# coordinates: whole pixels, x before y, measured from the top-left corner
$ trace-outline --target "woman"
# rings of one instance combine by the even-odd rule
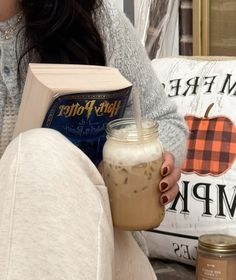
[[[0,0],[0,57],[1,61],[0,74],[0,123],[1,127],[0,152],[2,156],[0,163],[0,280],[28,279],[92,279],[110,280],[115,279],[155,279],[155,276],[146,258],[128,232],[113,230],[106,188],[99,172],[83,153],[57,132],[47,129],[36,129],[22,134],[10,143],[20,102],[21,94],[28,62],[69,63],[107,65],[115,67],[138,88],[141,96],[142,112],[146,117],[158,119],[161,139],[166,151],[162,171],[163,179],[159,186],[162,193],[161,200],[163,204],[170,202],[176,195],[178,191],[177,181],[180,175],[179,166],[183,158],[186,135],[186,129],[182,118],[177,115],[175,106],[166,97],[151,67],[150,63],[129,22],[111,0],[49,0],[45,1],[29,0]],[[127,108],[126,116],[131,116],[131,108]]]

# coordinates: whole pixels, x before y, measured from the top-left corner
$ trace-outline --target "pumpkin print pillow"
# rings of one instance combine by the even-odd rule
[[[187,156],[181,167],[182,173],[179,183],[180,191],[175,200],[166,207],[166,216],[160,227],[142,233],[150,256],[173,260],[194,265],[196,260],[198,238],[201,234],[218,233],[236,235],[236,60],[232,58],[166,58],[153,60],[153,67],[169,98],[177,104],[179,112],[184,116],[189,129]]]

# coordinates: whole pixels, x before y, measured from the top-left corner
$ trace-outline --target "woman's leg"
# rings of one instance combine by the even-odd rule
[[[115,234],[117,241],[115,257],[117,263],[116,270],[117,277],[113,277],[113,262],[114,248],[113,231],[106,188],[102,179],[96,168],[84,154],[57,132],[47,129],[36,129],[23,134],[13,141],[7,149],[0,162],[0,280],[17,280],[21,279],[28,280],[35,279],[56,280],[92,280],[96,279],[103,280],[117,279],[121,280],[144,279],[135,277],[136,260],[146,259],[138,248],[126,252],[122,245],[130,238],[129,244],[135,241],[127,233]],[[119,267],[123,266],[121,258],[131,255],[135,269],[130,269],[132,276],[126,278],[127,273],[119,275]],[[143,268],[147,268],[145,262]]]
[[[0,277],[5,280],[51,279],[55,280],[64,279],[72,280],[85,279],[112,279],[113,251],[113,231],[111,223],[106,189],[99,173],[84,154],[57,132],[45,129],[40,129],[21,134],[8,148],[0,162]]]
[[[130,232],[123,231],[115,229],[114,231],[115,245],[115,280],[155,280],[157,279],[148,259],[140,248]]]

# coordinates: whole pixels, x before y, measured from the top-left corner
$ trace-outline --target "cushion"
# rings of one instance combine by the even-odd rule
[[[146,243],[145,246],[149,252],[149,256],[173,260],[194,265],[196,260],[198,237],[203,234],[214,233],[220,233],[236,235],[236,125],[236,60],[232,58],[194,58],[179,57],[171,58],[154,59],[152,63],[157,76],[165,88],[165,92],[172,101],[176,102],[179,111],[185,118],[190,130],[186,160],[183,164],[181,178],[179,182],[180,191],[175,200],[166,207],[166,213],[164,221],[158,228],[142,233]]]

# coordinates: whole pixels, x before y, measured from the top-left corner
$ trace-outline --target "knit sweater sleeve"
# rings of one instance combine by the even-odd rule
[[[99,16],[98,23],[102,16],[102,34],[104,41],[108,65],[118,68],[123,75],[133,84],[133,87],[138,89],[140,95],[141,111],[143,117],[157,120],[159,125],[159,132],[160,138],[165,150],[169,151],[175,156],[176,164],[179,165],[183,159],[185,153],[187,130],[183,117],[178,114],[176,105],[167,97],[162,86],[153,70],[151,63],[142,44],[138,38],[132,25],[128,19],[116,6],[113,0],[104,0],[104,9],[103,14]],[[126,108],[126,116],[132,116],[132,104]]]

